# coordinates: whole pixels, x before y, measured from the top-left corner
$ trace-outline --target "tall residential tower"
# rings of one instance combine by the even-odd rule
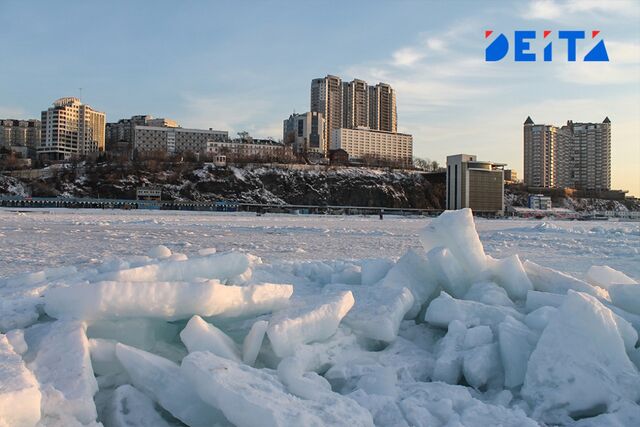
[[[569,120],[566,126],[558,127],[553,125],[535,124],[529,116],[524,124],[524,182],[528,185],[534,187],[566,187],[590,190],[608,190],[611,186],[611,123],[608,117],[601,123],[575,123]]]
[[[320,112],[325,120],[325,141],[330,141],[331,130],[342,128],[343,118],[343,92],[342,80],[336,76],[328,75],[325,77],[312,80],[311,87],[310,112]]]

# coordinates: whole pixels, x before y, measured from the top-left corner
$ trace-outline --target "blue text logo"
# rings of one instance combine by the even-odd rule
[[[544,30],[542,36],[543,39],[548,42],[544,47],[542,51],[543,62],[551,62],[553,59],[553,45],[554,41],[558,43],[566,43],[567,51],[567,61],[572,62],[576,62],[576,47],[579,41],[586,38],[585,31],[558,31],[556,39],[548,38],[553,32],[549,30]],[[534,47],[536,43],[537,37],[536,31],[530,30],[514,31],[513,43],[514,60],[517,62],[536,62],[539,53]],[[505,58],[510,48],[510,44],[508,39],[504,34],[500,33],[485,49],[485,61],[490,62],[500,61]],[[604,40],[600,39],[584,57],[581,61],[588,62],[608,62],[609,60]],[[485,39],[488,39],[493,34],[493,30],[485,30]],[[600,31],[594,29],[591,33],[591,39],[594,40]]]

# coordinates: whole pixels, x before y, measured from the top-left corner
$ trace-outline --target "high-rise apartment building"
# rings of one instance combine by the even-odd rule
[[[41,124],[39,120],[32,119],[26,120],[0,119],[0,147],[15,151],[26,152],[29,157],[35,156],[36,149],[40,142]]]
[[[368,86],[367,82],[355,78],[352,82],[343,82],[343,120],[342,127],[353,129],[360,127],[369,127],[369,99]]]
[[[40,143],[37,149],[38,157],[54,160],[66,159],[77,156],[81,157],[104,151],[105,147],[105,113],[96,111],[89,106],[82,103],[78,98],[68,97],[56,100],[52,107],[42,112],[41,118],[42,123]]]
[[[558,166],[557,162],[559,153],[558,146],[558,128],[550,125],[536,125],[529,116],[527,118],[524,124],[524,181],[527,185],[535,187],[556,187],[558,182],[557,171]]]
[[[446,196],[446,209],[451,210],[470,208],[476,212],[492,213],[501,214],[504,210],[504,164],[482,161],[478,161],[475,155],[460,154],[447,157]]]
[[[338,77],[329,75],[323,78],[313,79],[311,85],[311,110],[322,113],[327,123],[327,132],[329,144],[333,130],[341,128],[366,128],[389,132],[397,132],[397,111],[395,90],[389,85],[385,83],[379,83],[374,86],[369,86],[365,81],[358,79],[348,82],[344,82]]]
[[[534,187],[567,187],[592,190],[609,190],[611,185],[611,126],[610,121],[607,117],[602,123],[575,123],[569,120],[566,126],[558,127],[553,125],[535,124],[531,118],[527,117],[524,126],[524,182],[528,185]]]
[[[327,146],[325,136],[325,121],[323,115],[318,112],[307,112],[300,114],[293,113],[288,119],[283,121],[283,142],[286,144],[291,144],[295,153],[300,154],[307,155],[312,154],[323,157],[327,151]]]
[[[607,116],[602,123],[575,123],[569,120],[567,125],[562,127],[561,131],[570,142],[566,156],[569,160],[570,168],[566,173],[567,177],[567,186],[579,189],[600,190],[609,190],[611,186],[611,122]]]
[[[385,83],[380,83],[375,86],[368,87],[369,103],[369,127],[374,130],[379,130],[389,132],[397,132],[397,112],[395,90],[389,85]]]
[[[330,142],[331,134],[332,130],[343,127],[343,92],[342,80],[336,76],[328,75],[325,77],[312,80],[311,87],[310,111],[321,113],[325,119],[325,140]],[[325,157],[327,153],[325,150]]]

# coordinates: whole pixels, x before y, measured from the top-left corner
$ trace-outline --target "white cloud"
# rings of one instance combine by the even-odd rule
[[[417,50],[411,47],[406,47],[400,49],[393,53],[393,64],[397,66],[409,66],[413,65],[420,60],[425,57],[425,53]]]

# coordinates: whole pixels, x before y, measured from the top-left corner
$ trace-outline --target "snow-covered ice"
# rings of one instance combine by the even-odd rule
[[[530,426],[541,425],[598,426],[640,426],[640,224],[631,222],[549,222],[475,219],[468,210],[446,212],[436,219],[271,215],[257,217],[244,214],[39,210],[19,214],[0,209],[0,240],[11,244],[0,245],[0,425],[49,427],[200,426],[296,426],[300,425],[399,426]]]

